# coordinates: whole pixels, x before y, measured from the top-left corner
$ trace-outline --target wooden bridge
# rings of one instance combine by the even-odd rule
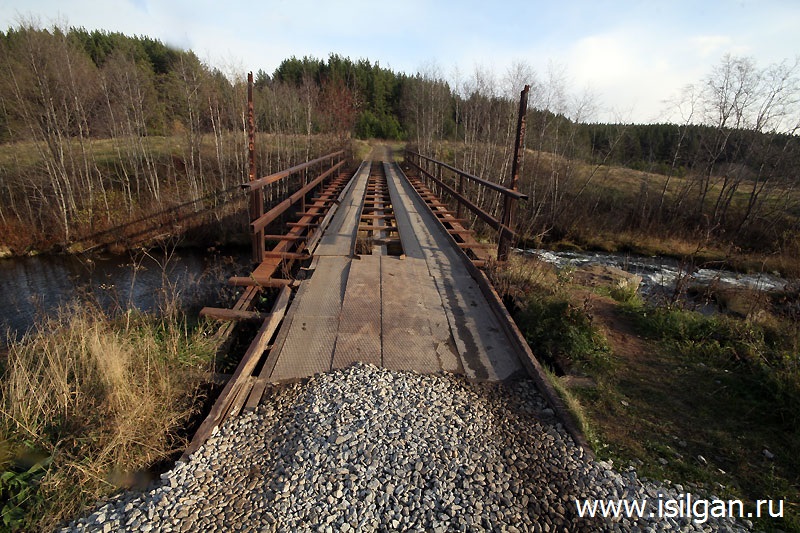
[[[487,181],[415,152],[406,151],[403,170],[387,147],[378,147],[353,172],[339,151],[269,176],[256,179],[251,142],[250,211],[255,267],[250,276],[230,278],[231,283],[245,288],[233,309],[205,308],[201,315],[226,322],[219,335],[229,335],[237,321],[255,321],[260,327],[185,455],[197,449],[225,418],[256,407],[267,387],[362,362],[391,369],[424,373],[451,372],[478,381],[498,381],[531,375],[579,443],[583,442],[535,358],[482,269],[494,256],[494,245],[478,242],[468,226],[467,213],[497,230],[500,243],[497,254],[503,260],[514,232],[511,224],[514,202],[526,198],[514,189]],[[504,214],[497,219],[468,198],[464,191],[481,188],[496,195]],[[294,179],[296,189],[265,209],[264,190],[281,180]],[[258,301],[272,292],[272,308],[259,310]]]

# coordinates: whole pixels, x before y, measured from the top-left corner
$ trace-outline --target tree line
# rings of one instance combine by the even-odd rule
[[[727,56],[695,86],[687,87],[673,103],[683,120],[674,124],[603,124],[593,121],[597,104],[589,93],[572,92],[566,73],[555,67],[541,74],[520,61],[501,75],[482,67],[445,76],[439,66],[428,65],[415,74],[398,73],[365,59],[354,60],[334,54],[326,59],[288,57],[271,74],[259,69],[254,80],[259,173],[290,165],[355,137],[405,140],[418,149],[490,180],[506,181],[510,167],[519,91],[524,84],[532,85],[521,187],[531,198],[520,213],[520,226],[533,238],[556,238],[601,220],[611,230],[649,227],[656,231],[704,232],[739,243],[777,243],[782,237],[774,227],[792,227],[798,157],[797,62],[760,67],[750,59]],[[220,202],[247,176],[245,99],[246,85],[242,72],[223,72],[202,62],[192,51],[175,49],[149,37],[75,28],[43,28],[25,23],[0,34],[0,245],[67,242],[158,209],[187,201]],[[636,171],[626,192],[612,185],[615,165]],[[478,198],[487,210],[498,209],[497,198]]]
[[[532,197],[520,221],[529,236],[556,239],[601,220],[609,223],[610,231],[641,229],[664,234],[703,235],[735,245],[769,250],[786,243],[788,228],[796,228],[797,170],[800,166],[800,145],[797,134],[800,123],[800,88],[797,59],[763,67],[746,57],[725,56],[703,79],[685,89],[672,103],[682,120],[676,123],[648,124],[609,124],[592,121],[596,105],[590,95],[571,92],[565,73],[556,69],[540,74],[524,63],[516,63],[500,78],[493,71],[477,68],[471,75],[447,79],[435,65],[412,76],[383,69],[364,60],[356,62],[332,54],[327,61],[311,58],[285,60],[271,78],[300,88],[312,85],[323,87],[335,80],[352,91],[352,131],[355,136],[405,139],[425,153],[445,159],[470,172],[504,182],[510,170],[519,89],[528,82],[533,86],[527,120],[528,165],[523,167],[521,187]],[[640,171],[629,190],[611,187],[614,166]],[[478,198],[489,211],[500,209],[498,197]],[[271,79],[262,72],[259,78],[266,83]]]
[[[664,239],[676,238],[757,253],[784,252],[784,257],[796,257],[800,250],[800,196],[798,174],[800,170],[800,86],[798,58],[760,67],[752,59],[725,55],[706,76],[686,88],[671,102],[681,119],[673,124],[604,124],[593,121],[596,104],[590,94],[572,92],[562,70],[537,73],[524,63],[515,64],[502,78],[478,69],[453,89],[438,124],[445,124],[454,116],[453,128],[430,128],[429,122],[407,120],[409,135],[424,150],[479,175],[501,182],[508,181],[516,113],[516,95],[523,82],[532,84],[527,123],[526,151],[519,187],[530,197],[521,210],[517,223],[527,237],[537,241],[566,239],[598,243],[601,235],[637,234]],[[423,96],[416,101],[430,116],[436,116],[437,100]],[[500,199],[489,195],[480,205],[497,214]],[[426,76],[422,81],[433,82],[437,76]]]
[[[67,243],[144,216],[193,201],[197,211],[237,198],[237,185],[247,177],[245,122],[246,85],[241,72],[231,76],[203,63],[193,52],[172,48],[155,39],[79,28],[40,28],[29,23],[0,33],[0,236],[0,244],[19,250]],[[261,172],[297,163],[310,153],[325,150],[333,141],[297,135],[306,132],[303,95],[288,83],[274,82],[259,90],[259,111],[265,134],[272,135],[258,144],[258,167]]]

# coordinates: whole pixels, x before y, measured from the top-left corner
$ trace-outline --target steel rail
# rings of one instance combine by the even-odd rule
[[[445,183],[420,166],[412,160],[407,161],[424,175],[436,183],[455,198],[463,205],[468,208],[491,227],[499,232],[505,233],[512,236],[517,237],[517,233],[471,201],[449,185]]]
[[[266,176],[241,185],[242,189],[256,190],[275,182],[327,160],[335,158],[344,154],[343,149],[320,157],[315,159]]]
[[[254,232],[259,232],[276,219],[294,204],[301,200],[304,196],[310,192],[326,178],[345,164],[344,160],[339,162],[284,200],[278,204],[269,211],[250,223],[251,227]]]
[[[426,160],[434,164],[451,171],[458,175],[483,186],[498,192],[506,196],[519,200],[527,200],[528,196],[516,190],[510,189],[499,184],[473,175],[443,162],[410,150],[406,150],[406,154]]]

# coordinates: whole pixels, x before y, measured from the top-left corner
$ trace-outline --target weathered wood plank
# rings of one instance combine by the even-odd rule
[[[256,311],[211,307],[205,307],[200,311],[199,316],[217,320],[228,321],[255,321],[267,319],[267,314]]]
[[[251,377],[252,372],[258,364],[270,340],[284,316],[291,296],[291,289],[285,286],[280,292],[269,316],[263,323],[238,365],[231,378],[227,383],[208,415],[197,431],[192,441],[183,454],[184,459],[198,449],[212,433],[213,429],[223,421],[232,404],[236,399],[246,380]]]
[[[237,392],[235,399],[231,402],[231,406],[227,413],[226,418],[230,416],[233,417],[238,416],[249,396],[256,378],[252,376],[248,376],[242,379],[242,383]]]
[[[262,278],[254,276],[249,277],[231,277],[228,282],[229,284],[234,286],[253,287],[281,288],[291,284],[292,280],[281,279],[277,278]]]
[[[254,382],[244,407],[243,411],[252,411],[257,408],[266,389],[269,381],[266,378],[259,376]]]

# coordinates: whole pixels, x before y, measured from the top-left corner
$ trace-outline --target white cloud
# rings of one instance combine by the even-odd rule
[[[720,35],[705,35],[703,36],[697,36],[689,38],[689,45],[696,55],[706,58],[713,54],[718,54],[720,50],[724,49],[730,46],[733,40],[728,36]]]
[[[44,26],[57,23],[154,37],[174,45],[191,48],[202,58],[225,71],[236,68],[273,70],[286,57],[309,55],[325,58],[331,53],[379,61],[380,65],[409,72],[432,58],[447,71],[456,67],[468,78],[478,65],[492,70],[499,80],[515,60],[528,62],[543,76],[551,62],[563,66],[570,80],[567,88],[574,94],[589,88],[605,111],[596,118],[611,121],[619,115],[641,122],[659,118],[662,102],[678,93],[685,84],[700,81],[723,54],[750,55],[762,66],[800,53],[800,5],[782,0],[731,3],[727,0],[676,0],[666,3],[637,2],[614,9],[614,4],[585,0],[533,6],[531,2],[505,3],[500,6],[477,1],[443,2],[409,0],[403,4],[357,0],[326,2],[319,0],[266,0],[258,3],[230,0],[223,5],[207,0],[70,0],[0,0],[0,19],[14,25],[20,15],[34,14]]]
[[[600,86],[616,85],[622,80],[630,78],[640,68],[629,36],[621,34],[605,34],[588,36],[581,39],[572,46],[568,56],[568,63],[570,71],[580,80],[590,81],[594,84]]]

